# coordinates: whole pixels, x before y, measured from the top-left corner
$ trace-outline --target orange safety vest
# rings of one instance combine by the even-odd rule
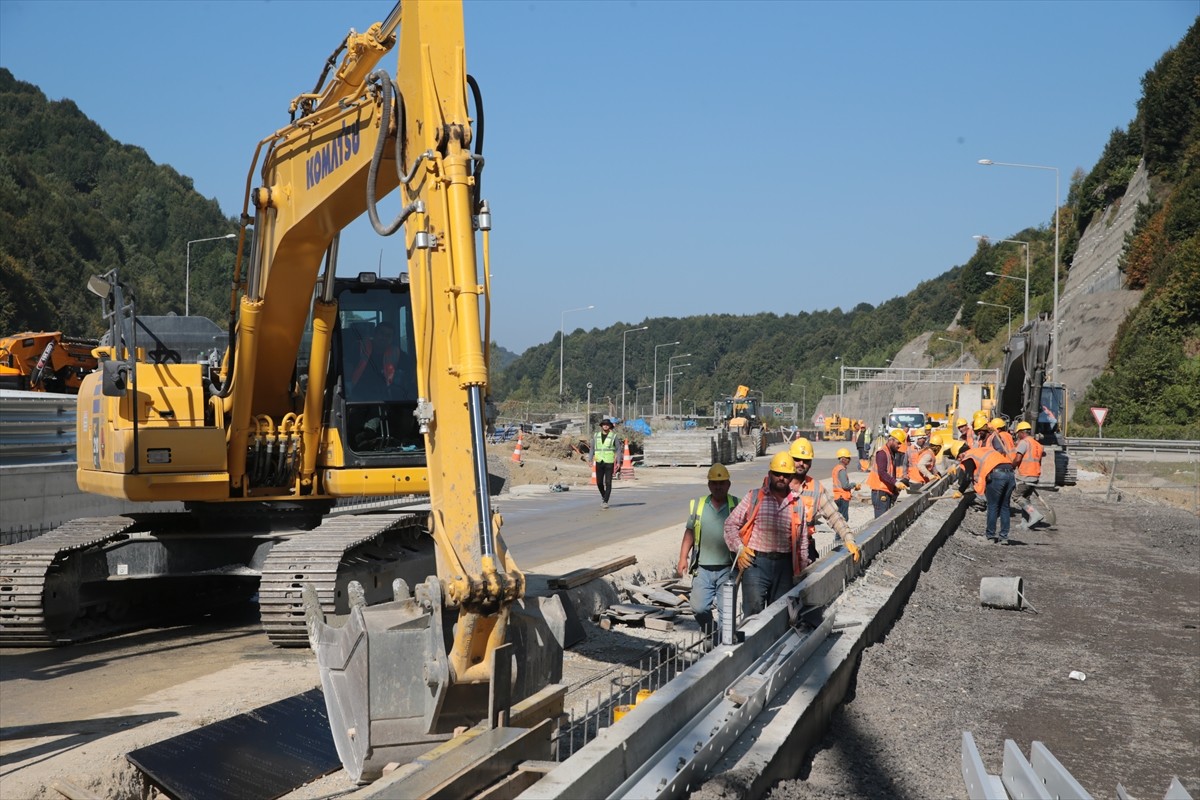
[[[793,509],[791,533],[793,572],[794,576],[799,576],[806,565],[801,561],[808,556],[808,538],[814,537],[816,530],[816,514],[819,496],[823,488],[811,475],[807,475],[803,487],[796,493],[804,508],[804,518],[799,517],[797,504],[793,504]],[[800,537],[801,530],[807,533],[807,537]]]
[[[1004,430],[998,430],[993,433],[988,442],[989,446],[1009,458],[1010,462],[1015,454],[1015,444],[1010,433]]]
[[[872,458],[872,465],[867,480],[868,487],[874,491],[881,491],[891,494],[895,493],[882,480],[878,474],[878,465],[876,460]],[[891,465],[889,469],[894,475],[895,471],[895,460],[891,450],[884,445],[883,450],[887,451],[887,456]]]
[[[1028,452],[1024,456],[1016,469],[1020,476],[1027,478],[1040,478],[1042,469],[1041,462],[1044,455],[1044,447],[1035,439],[1031,436],[1027,436],[1024,440],[1029,446]]]
[[[799,576],[806,565],[804,561],[808,556],[808,529],[802,525],[797,503],[792,502],[790,523],[789,538],[794,576]],[[760,489],[751,491],[755,494],[752,509],[739,533],[742,546],[748,546],[763,496],[769,493],[768,478]],[[811,500],[806,504],[806,514],[812,519]],[[810,525],[815,529],[815,520]]]
[[[1002,465],[1011,465],[1011,461],[1006,456],[990,448],[982,447],[972,449],[966,452],[966,456],[975,462],[975,490],[977,494],[984,494],[986,490],[986,480],[991,471]]]
[[[840,461],[833,467],[832,477],[833,497],[838,500],[850,500],[852,497],[852,490],[840,488],[839,471],[846,472],[846,465],[841,464]]]
[[[933,454],[931,449],[926,447],[917,454],[913,462],[908,467],[908,481],[911,483],[924,483],[929,481],[920,471],[919,466],[927,454],[930,456],[930,466],[932,466],[932,458]]]

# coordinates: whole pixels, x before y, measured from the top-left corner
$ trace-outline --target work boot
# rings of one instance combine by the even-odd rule
[[[1027,520],[1022,524],[1021,528],[1028,530],[1032,529],[1036,524],[1044,520],[1044,516],[1031,505],[1024,508],[1024,510],[1027,515]]]

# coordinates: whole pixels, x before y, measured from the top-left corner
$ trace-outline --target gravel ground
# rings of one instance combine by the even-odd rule
[[[1200,522],[1193,513],[1135,500],[1105,505],[1084,494],[1082,487],[1051,495],[1059,519],[1056,529],[1014,532],[1015,546],[990,545],[982,536],[984,514],[972,511],[941,549],[886,638],[863,653],[853,694],[836,712],[825,740],[799,768],[800,779],[778,783],[769,796],[773,800],[861,797],[882,798],[964,798],[960,752],[962,731],[971,731],[989,772],[1000,774],[1004,741],[1011,738],[1028,758],[1031,741],[1041,741],[1097,800],[1116,797],[1119,782],[1136,798],[1162,797],[1173,775],[1195,796],[1200,795]],[[991,576],[1022,577],[1025,595],[1036,611],[983,608],[979,601],[980,579]],[[1075,669],[1087,675],[1082,682],[1067,677]]]

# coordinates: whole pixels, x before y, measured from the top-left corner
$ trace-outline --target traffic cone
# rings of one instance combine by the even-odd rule
[[[514,451],[511,459],[514,463],[521,464],[522,462],[522,454],[523,432],[519,431]]]
[[[594,460],[591,463],[591,475],[589,485],[596,486],[597,484],[596,466]]]
[[[620,470],[620,476],[622,480],[631,479],[635,479],[634,471],[634,467],[631,456],[628,439],[624,443],[623,461]]]

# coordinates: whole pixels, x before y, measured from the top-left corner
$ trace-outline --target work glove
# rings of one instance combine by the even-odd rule
[[[955,499],[959,499],[963,497],[963,495],[961,491],[955,491],[953,492],[952,497]]]
[[[755,555],[755,551],[750,548],[744,546],[738,549],[736,560],[736,566],[739,572],[743,571],[753,563]]]
[[[853,561],[857,563],[860,559],[860,549],[853,540],[847,539],[844,543],[847,549],[851,554],[853,558]]]
[[[897,481],[895,484],[897,491],[907,491],[909,487],[907,483],[903,481]]]
[[[861,488],[861,484],[856,483],[852,485],[852,491],[857,491]]]

